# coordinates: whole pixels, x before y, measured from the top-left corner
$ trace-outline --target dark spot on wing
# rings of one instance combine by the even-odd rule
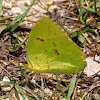
[[[44,40],[40,38],[36,38],[36,39],[41,41],[42,43]]]
[[[44,51],[47,52],[47,50]]]
[[[58,50],[54,49],[55,54],[58,55],[59,55],[59,54]]]
[[[76,51],[72,51],[73,55],[75,52]]]
[[[38,57],[34,58],[37,59],[37,58]]]
[[[47,59],[47,63],[48,65],[48,61]]]
[[[42,67],[38,68],[41,69],[41,68]]]
[[[68,36],[65,37],[68,39]]]
[[[52,42],[54,47],[57,45],[53,42]]]
[[[51,66],[48,66],[48,70],[50,67]]]

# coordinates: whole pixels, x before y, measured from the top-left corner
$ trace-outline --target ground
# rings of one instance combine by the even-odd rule
[[[12,32],[11,33],[11,28],[6,30],[5,25],[8,23],[12,22],[15,18],[17,16],[23,13],[29,6],[32,2],[34,0],[3,0],[3,10],[1,14],[0,21],[0,83],[3,81],[11,81],[10,85],[0,84],[0,96],[4,97],[6,99],[1,99],[4,100],[24,100],[24,97],[23,97],[18,94],[22,94],[25,96],[25,100],[34,100],[34,99],[39,100],[34,97],[33,94],[37,96],[41,100],[43,96],[42,92],[44,95],[44,100],[50,100],[50,99],[53,94],[52,100],[64,100],[64,98],[58,86],[58,82],[55,75],[51,74],[42,74],[32,72],[24,68],[27,64],[26,53],[28,41],[28,37],[32,28],[33,28],[37,21],[44,17],[49,17],[56,22],[59,26],[61,28],[65,31],[67,30],[67,34],[82,50],[86,59],[89,59],[90,62],[91,58],[95,68],[99,68],[98,69],[96,73],[92,75],[87,74],[90,72],[84,73],[87,71],[84,71],[80,74],[77,75],[77,80],[74,91],[71,97],[71,100],[99,100],[100,96],[100,6],[96,9],[96,12],[92,10],[87,9],[87,4],[89,4],[89,1],[87,2],[84,1],[84,5],[83,5],[77,1],[58,0],[52,1],[54,0],[36,0],[33,5],[28,14],[16,29]],[[70,80],[73,76],[75,74],[67,75],[63,74],[65,75],[58,75],[59,81],[60,81],[60,85],[65,94],[67,95],[70,82]],[[40,85],[44,82],[44,93],[42,90],[43,87]],[[92,9],[94,2],[91,1],[90,5]],[[97,5],[99,5],[100,1],[96,1]],[[83,11],[82,14],[80,13],[82,10],[83,7]],[[17,89],[21,89],[20,93]],[[86,61],[88,65],[88,60],[86,60]],[[25,89],[21,88],[25,86]],[[90,67],[89,64],[87,68]],[[29,97],[33,99],[27,98]],[[84,17],[84,19],[81,18]],[[27,90],[30,89],[29,91]],[[53,92],[56,91],[55,93]],[[22,97],[23,99],[20,98]]]

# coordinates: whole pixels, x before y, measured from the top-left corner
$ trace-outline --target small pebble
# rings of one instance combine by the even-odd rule
[[[26,18],[24,18],[28,21],[33,21],[34,20],[34,16],[29,16]]]
[[[94,61],[93,61],[91,57],[87,57],[89,58],[86,58],[87,65],[84,70],[84,72],[89,78],[92,74],[93,75],[99,71],[100,69],[100,64],[98,62]],[[98,74],[100,74],[99,72]]]
[[[32,8],[36,10],[37,12],[45,14],[46,13],[48,12],[46,10],[41,8],[41,5],[34,5]]]
[[[22,12],[21,9],[22,8],[17,7],[13,7],[11,10],[11,12],[15,13],[13,14],[18,14]]]
[[[5,2],[3,4],[5,9],[6,8],[10,8],[11,10],[12,6],[12,3]]]
[[[44,90],[44,94],[45,93],[49,95],[52,95],[52,91],[48,88],[45,88]]]
[[[49,12],[52,12],[54,8],[55,9],[61,9],[56,5],[51,5],[49,8]]]
[[[61,3],[66,1],[68,0],[54,0],[55,3]]]
[[[2,90],[5,91],[10,91],[13,87],[13,85],[2,84],[0,85]],[[2,80],[2,81],[6,81],[10,82],[10,79],[6,76],[4,76]]]
[[[12,4],[12,7],[16,7],[17,6],[14,1]]]
[[[31,3],[29,0],[26,0],[24,4],[26,5],[24,6],[28,6],[32,4]]]
[[[8,10],[8,15],[11,16],[13,15],[13,12],[10,10]]]

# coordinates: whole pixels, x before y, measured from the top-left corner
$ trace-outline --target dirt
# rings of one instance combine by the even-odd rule
[[[94,20],[89,22],[89,26],[84,25],[79,23],[81,22],[78,20],[79,10],[79,5],[77,2],[69,1],[66,0],[66,2],[56,4],[57,7],[56,10],[54,5],[49,9],[52,9],[49,13],[42,8],[44,13],[41,13],[37,8],[37,12],[34,8],[34,13],[31,9],[29,15],[33,15],[36,14],[33,18],[37,19],[33,21],[32,20],[29,16],[29,20],[25,19],[21,25],[11,34],[10,35],[9,31],[3,34],[0,38],[0,81],[2,81],[6,75],[9,79],[11,76],[11,80],[17,83],[21,86],[25,86],[31,89],[31,92],[22,91],[24,92],[24,93],[34,99],[32,95],[32,93],[36,94],[41,96],[41,79],[40,74],[37,74],[28,70],[25,71],[23,76],[20,70],[22,70],[26,69],[23,66],[27,65],[26,54],[26,49],[28,42],[28,40],[19,48],[12,51],[10,49],[14,48],[14,44],[16,41],[16,35],[18,35],[18,31],[20,31],[20,34],[18,38],[17,45],[24,41],[29,35],[32,28],[36,22],[40,19],[45,16],[50,16],[52,20],[53,19],[56,19],[56,22],[59,26],[59,21],[61,22],[65,29],[70,30],[72,30],[76,28],[80,28],[82,29],[86,27],[91,27],[96,24],[100,22],[100,15],[96,15],[94,12],[92,15],[93,19]],[[89,77],[84,73],[81,73],[83,74],[77,76],[77,81],[76,86],[74,92],[72,96],[72,100],[80,100],[84,94],[84,99],[82,100],[99,100],[100,96],[100,74],[98,74],[100,71]],[[86,58],[89,57],[94,57],[95,60],[95,56],[100,56],[100,26],[97,27],[92,29],[96,32],[85,32],[84,35],[82,34],[85,39],[85,43],[80,42],[76,43],[81,47]],[[53,77],[55,78],[52,78],[52,74],[43,74],[44,86],[44,88],[50,93],[46,92],[44,94],[44,100],[50,100],[51,94],[53,93],[57,86],[56,76],[54,74]],[[12,11],[13,15],[9,16],[7,12],[9,10],[16,6],[17,7],[21,8],[21,11],[25,11],[28,6],[24,5],[23,9],[20,3],[24,1],[22,0],[23,1],[20,0],[16,2],[13,1],[15,0],[6,0],[4,1],[12,4],[11,8],[4,8],[4,10],[2,14],[2,20],[3,18],[12,17],[18,15],[18,14],[13,12]],[[68,91],[68,85],[66,88],[66,84],[69,85],[69,82],[64,81],[71,78],[72,78],[73,75],[58,75],[59,79],[60,79],[60,83],[63,90],[67,95]],[[0,96],[9,95],[16,98],[16,100],[18,100],[17,96],[12,96],[12,91],[16,91],[14,87],[8,89],[8,91],[2,89],[8,87],[6,86],[0,86]],[[53,100],[64,100],[64,98],[58,88],[52,99]],[[77,42],[77,38],[71,34],[67,34],[74,40],[72,41]],[[0,24],[2,25],[7,23],[13,20],[14,19],[10,19],[10,20],[1,22]],[[92,19],[90,17],[92,16],[88,16],[88,20]],[[35,2],[35,6],[38,5],[38,2]],[[27,78],[27,82],[26,80],[24,76],[28,77]],[[51,78],[50,80],[48,81],[49,78]],[[1,100],[5,100],[7,99],[3,99]],[[97,62],[100,63],[100,61]],[[31,0],[29,1],[32,2]],[[21,69],[20,68],[21,65]]]

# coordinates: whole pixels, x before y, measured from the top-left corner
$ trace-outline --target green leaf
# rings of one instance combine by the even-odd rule
[[[68,74],[75,73],[78,67],[80,67],[80,69],[79,71],[83,70],[86,65],[86,62],[83,54],[79,47],[67,36],[68,35],[61,30],[53,21],[48,18],[44,18],[41,20],[36,24],[31,32],[29,39],[27,50],[27,61],[29,65],[28,67],[32,72],[32,70],[38,73],[48,73],[65,74],[63,73]]]

